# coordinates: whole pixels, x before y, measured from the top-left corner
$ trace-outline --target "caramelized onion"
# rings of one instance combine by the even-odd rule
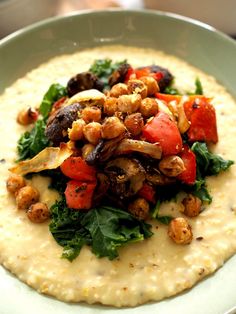
[[[159,144],[158,143],[152,144],[148,142],[139,140],[125,139],[121,141],[116,150],[115,153],[119,155],[121,154],[128,153],[133,151],[138,152],[149,155],[151,157],[156,159],[160,159],[162,154],[162,150]]]
[[[29,173],[35,172],[39,172],[43,170],[49,169],[53,169],[57,168],[62,164],[64,160],[71,156],[73,152],[73,150],[66,145],[68,144],[62,143],[61,143],[60,147],[47,147],[34,157],[32,159],[19,162],[16,166],[9,169],[10,172],[20,175],[25,175]]]

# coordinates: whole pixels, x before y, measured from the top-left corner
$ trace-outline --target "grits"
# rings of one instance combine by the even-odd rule
[[[208,180],[208,186],[214,201],[196,218],[188,218],[193,230],[194,238],[191,244],[186,246],[177,245],[168,238],[166,226],[153,222],[154,236],[140,243],[132,244],[120,249],[120,257],[112,262],[106,258],[98,259],[87,246],[83,248],[80,255],[71,263],[67,260],[60,258],[63,249],[56,243],[48,229],[48,223],[34,224],[29,221],[24,212],[16,209],[14,198],[6,192],[5,183],[8,173],[8,168],[13,164],[16,157],[16,142],[25,129],[16,123],[16,116],[20,109],[26,105],[37,106],[48,87],[55,82],[66,82],[71,76],[88,69],[95,59],[108,57],[114,60],[126,59],[135,67],[154,63],[167,68],[174,74],[176,87],[185,90],[193,90],[196,76],[200,78],[206,95],[212,97],[217,112],[219,143],[211,149],[228,159],[236,160],[236,146],[232,135],[236,133],[236,105],[232,97],[211,77],[176,58],[153,50],[113,46],[82,51],[72,55],[61,56],[53,59],[27,74],[6,90],[0,98],[0,132],[2,136],[0,144],[0,212],[0,262],[20,279],[41,293],[48,294],[64,301],[85,301],[89,303],[98,302],[115,306],[134,306],[152,300],[158,300],[178,293],[193,286],[197,282],[223,265],[224,261],[236,252],[236,195],[235,190],[236,178],[235,165],[228,171]],[[47,179],[36,176],[33,180],[33,185],[39,188],[42,200],[51,206],[57,197],[57,193],[47,189],[48,184]],[[180,216],[178,205],[174,202],[162,204],[161,214],[176,216]]]

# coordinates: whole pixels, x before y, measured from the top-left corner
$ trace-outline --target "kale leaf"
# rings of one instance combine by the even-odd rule
[[[62,97],[66,95],[66,88],[59,84],[52,84],[44,96],[41,104],[39,110],[43,118],[37,120],[33,128],[30,132],[28,131],[23,134],[18,141],[17,149],[19,157],[17,161],[21,161],[30,158],[32,158],[49,145],[49,141],[45,134],[46,125],[46,121],[50,112],[52,108],[53,103]]]
[[[176,95],[181,95],[181,93],[175,88],[171,86],[167,86],[164,91],[163,93],[165,94]]]
[[[203,89],[200,79],[197,77],[195,81],[195,90],[194,94],[197,95],[203,95]]]
[[[98,257],[107,257],[111,260],[118,256],[118,248],[128,243],[140,241],[153,235],[150,230],[151,226],[145,222],[137,220],[134,216],[120,209],[104,206],[92,209],[87,212],[83,212],[70,209],[66,206],[65,198],[62,200],[54,204],[51,209],[51,214],[52,220],[49,227],[52,234],[58,244],[64,247],[62,257],[71,261],[78,256],[82,247],[86,244],[92,246],[92,252]]]
[[[233,163],[234,165],[234,161],[230,160],[225,160],[219,155],[214,154],[208,151],[208,149],[206,143],[195,142],[192,146],[191,149],[195,154],[196,156],[198,172],[201,176],[202,177],[214,175],[216,175],[223,171],[226,171]]]
[[[45,131],[46,125],[45,121],[41,119],[37,120],[32,130],[29,133],[28,131],[23,134],[18,141],[17,149],[19,157],[17,161],[26,160],[24,159],[32,158],[36,155],[42,150],[49,145],[49,141],[45,135]]]
[[[113,72],[119,68],[119,66],[127,62],[125,60],[118,62],[113,62],[111,59],[107,58],[105,59],[99,59],[95,61],[92,65],[89,70],[90,71],[95,74],[98,78],[100,78],[102,82],[103,82],[105,87],[107,87],[109,86],[108,81],[110,76]]]
[[[69,180],[69,178],[64,175],[61,171],[60,168],[57,169],[44,170],[39,173],[39,174],[43,176],[50,177],[51,181],[50,186],[49,184],[48,188],[57,190],[58,191],[60,195],[64,195],[64,192],[66,188],[66,185]]]
[[[155,206],[152,210],[151,213],[151,217],[156,219],[160,222],[166,225],[168,225],[173,218],[174,217],[166,215],[160,216],[159,213],[161,202],[162,201],[158,200]]]
[[[51,85],[48,90],[45,94],[43,98],[42,102],[39,108],[39,110],[44,119],[47,119],[52,108],[53,103],[60,99],[61,98],[67,95],[67,91],[65,87],[57,83]]]

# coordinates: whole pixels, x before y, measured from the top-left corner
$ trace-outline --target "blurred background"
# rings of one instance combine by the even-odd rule
[[[95,9],[97,10],[111,7],[131,9],[153,9],[175,13],[190,17],[206,23],[232,36],[236,36],[236,0],[166,0],[0,0],[0,36],[1,38],[25,26],[49,17],[58,15],[62,15],[79,10],[86,9]]]

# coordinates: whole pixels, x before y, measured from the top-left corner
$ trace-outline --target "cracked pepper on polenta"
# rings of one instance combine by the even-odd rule
[[[152,300],[159,300],[185,290],[222,265],[224,261],[236,252],[236,196],[234,192],[236,150],[232,134],[236,134],[236,104],[228,92],[211,77],[176,58],[155,50],[116,46],[108,46],[78,52],[74,54],[57,57],[33,70],[10,86],[0,98],[1,134],[6,134],[0,142],[0,262],[21,280],[39,291],[65,301],[85,301],[89,303],[98,302],[115,306],[134,306]]]

